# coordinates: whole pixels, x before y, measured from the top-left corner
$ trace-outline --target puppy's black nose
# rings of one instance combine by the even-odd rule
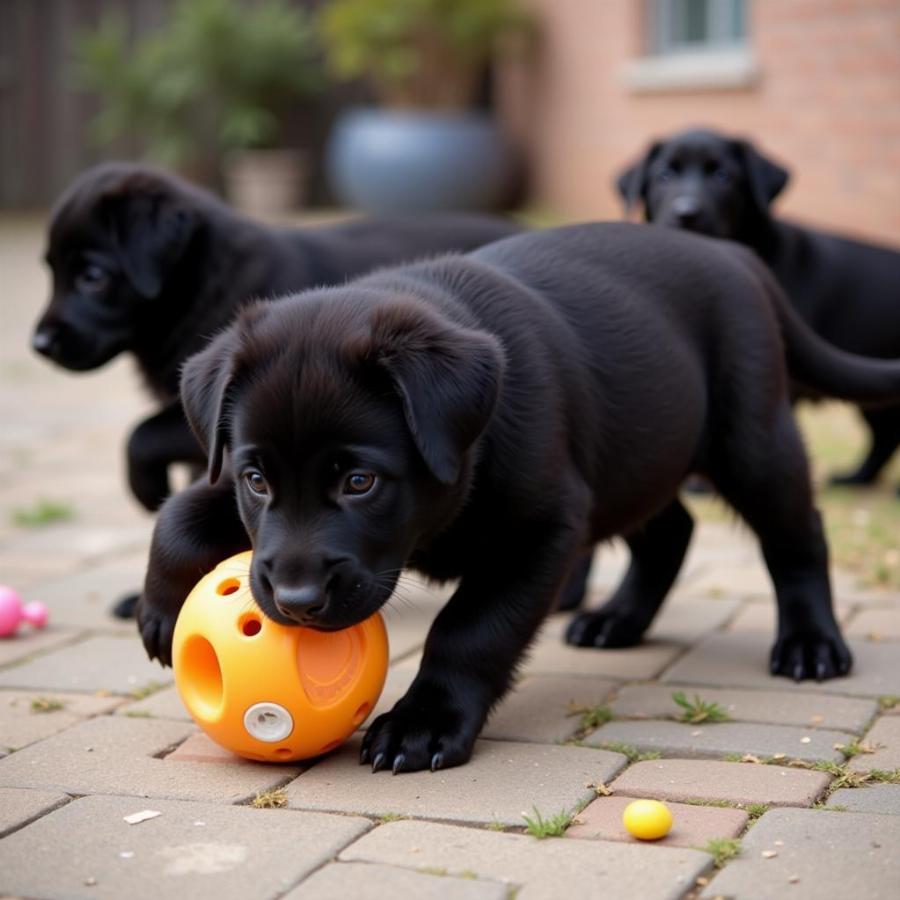
[[[280,586],[275,588],[274,593],[275,606],[282,615],[302,625],[313,624],[324,609],[326,599],[323,590],[320,586],[312,584],[295,587]]]
[[[687,224],[695,220],[700,212],[700,206],[699,202],[696,198],[689,196],[678,196],[672,203],[672,211],[676,216],[681,224]]]
[[[58,349],[59,343],[59,334],[57,330],[49,327],[45,327],[36,331],[32,338],[32,347],[36,352],[46,356],[53,356]]]

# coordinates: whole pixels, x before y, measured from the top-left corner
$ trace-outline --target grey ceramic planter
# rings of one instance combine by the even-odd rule
[[[330,138],[327,153],[328,176],[333,190],[341,203],[376,213],[452,210],[489,210],[498,208],[507,198],[514,178],[515,158],[511,148],[489,115],[478,112],[447,113],[369,109],[353,109],[339,117]]]

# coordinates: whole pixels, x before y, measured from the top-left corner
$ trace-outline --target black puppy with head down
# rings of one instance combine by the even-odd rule
[[[642,201],[647,221],[738,241],[752,247],[775,273],[799,313],[815,331],[840,348],[863,355],[885,358],[900,358],[900,252],[804,227],[773,217],[769,206],[788,183],[789,172],[765,156],[748,142],[706,130],[690,130],[652,144],[644,156],[619,177],[617,185],[628,209]],[[861,484],[872,483],[900,445],[900,405],[860,410],[872,433],[869,454],[854,472],[835,477],[834,483]]]
[[[127,442],[128,477],[133,494],[148,509],[156,509],[169,493],[168,468],[175,461],[204,465],[205,459],[186,423],[177,394],[181,364],[227,322],[246,301],[338,282],[380,266],[444,252],[469,250],[519,231],[512,223],[484,216],[454,215],[365,219],[324,227],[293,229],[267,227],[238,215],[212,195],[171,174],[134,164],[109,162],[84,172],[64,194],[52,213],[46,258],[53,274],[53,295],[34,332],[33,348],[61,366],[76,371],[95,370],[122,352],[132,352],[152,394],[161,404],[160,411],[137,426]]]
[[[857,397],[900,396],[900,364],[862,360],[829,348],[794,316],[765,267],[739,246],[643,225],[581,225],[509,239],[470,254],[383,271],[338,288],[307,292],[267,305],[252,306],[185,367],[181,391],[187,414],[209,453],[209,477],[167,501],[157,522],[138,619],[148,653],[168,664],[177,611],[197,578],[231,553],[252,547],[251,587],[268,618],[332,630],[361,621],[388,601],[401,568],[408,565],[437,580],[460,578],[458,589],[432,624],[419,673],[405,697],[372,724],[363,743],[362,760],[399,772],[466,762],[487,714],[508,687],[516,666],[578,558],[598,540],[625,534],[632,553],[631,569],[605,607],[576,616],[567,634],[570,643],[592,646],[600,634],[621,645],[640,641],[676,576],[691,536],[692,520],[676,496],[686,474],[703,471],[756,531],[775,586],[779,617],[771,671],[797,678],[831,678],[849,671],[851,658],[832,613],[826,544],[812,500],[806,457],[787,401],[783,336],[793,376],[818,388]]]

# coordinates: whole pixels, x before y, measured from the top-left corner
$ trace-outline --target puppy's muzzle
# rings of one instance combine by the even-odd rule
[[[324,610],[327,599],[326,592],[322,585],[315,584],[308,584],[300,586],[279,586],[274,588],[273,595],[274,603],[278,611],[286,618],[294,621],[301,625],[308,626],[316,624]]]

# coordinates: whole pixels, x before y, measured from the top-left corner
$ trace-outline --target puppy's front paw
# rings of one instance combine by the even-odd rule
[[[615,612],[599,610],[580,613],[573,618],[567,627],[565,639],[568,644],[581,647],[618,648],[633,646],[640,642],[646,627],[643,623],[624,615]]]
[[[812,679],[820,681],[845,675],[850,671],[852,664],[852,654],[839,633],[832,634],[795,632],[778,638],[772,650],[770,660],[770,670],[773,675],[782,675],[797,681]]]
[[[374,720],[364,737],[360,757],[360,764],[371,763],[373,772],[389,768],[394,774],[427,769],[435,770],[464,764],[471,756],[478,729],[465,726],[464,721],[467,717],[459,710],[454,710],[449,702],[422,702],[406,695],[390,712],[383,714]]]
[[[146,651],[150,659],[157,659],[165,666],[172,666],[172,642],[177,616],[166,612],[158,607],[147,602],[142,596],[137,605],[136,614],[139,631]]]

